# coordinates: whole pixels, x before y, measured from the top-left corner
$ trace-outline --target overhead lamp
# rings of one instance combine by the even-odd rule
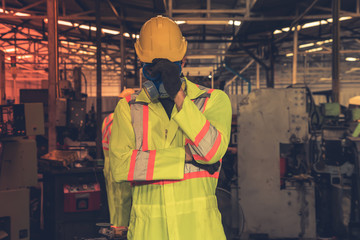
[[[59,20],[58,19],[58,24],[68,26],[73,27],[73,23],[67,21]]]
[[[305,51],[309,53],[310,52],[315,52],[323,50],[323,48],[321,47],[317,48],[315,48],[307,50]]]
[[[176,20],[175,23],[179,25],[187,23],[185,22],[187,21],[178,20]]]
[[[87,30],[95,31],[98,29],[94,26],[91,26],[91,27],[87,25],[79,25],[79,28]]]
[[[347,57],[346,56],[345,61],[354,62],[359,60],[359,58],[351,57]]]
[[[286,57],[290,57],[294,55],[293,53],[288,53],[287,52]]]
[[[18,16],[31,16],[31,14],[19,12],[17,12],[13,15]]]
[[[299,48],[303,48],[310,47],[316,45],[313,43],[309,43],[305,44],[299,45]]]
[[[6,54],[7,53],[11,52],[15,52],[15,48],[8,48],[10,49],[5,49]]]
[[[230,25],[240,26],[241,25],[241,21],[233,20],[229,20],[228,23]]]
[[[120,32],[116,30],[106,29],[103,28],[102,30],[104,33],[113,34],[111,35],[116,35],[120,34]]]

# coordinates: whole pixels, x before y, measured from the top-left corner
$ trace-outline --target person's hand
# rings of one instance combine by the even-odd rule
[[[180,70],[179,66],[176,64],[172,62],[167,59],[158,58],[151,61],[154,65],[152,68],[152,73],[155,75],[159,73],[160,73],[163,84],[166,91],[170,97],[170,98],[174,99],[176,95],[179,91],[181,89]]]
[[[118,228],[113,228],[113,231],[114,237],[118,238],[126,236],[128,229],[128,227],[116,227]]]
[[[186,145],[185,148],[185,162],[191,162],[193,158],[192,154],[188,145]]]

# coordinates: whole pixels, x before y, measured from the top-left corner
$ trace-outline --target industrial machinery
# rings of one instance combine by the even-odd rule
[[[240,102],[238,114],[238,198],[239,204],[242,208],[245,219],[245,226],[242,235],[242,239],[277,238],[290,238],[315,239],[316,235],[315,204],[315,188],[314,181],[310,174],[311,168],[307,152],[309,136],[308,129],[307,96],[305,88],[290,88],[288,89],[267,89],[255,90]]]
[[[238,117],[238,201],[243,210],[245,225],[241,239],[295,238],[300,239],[332,238],[343,239],[360,239],[360,172],[359,168],[360,128],[360,106],[351,106],[347,109],[336,103],[329,102],[316,106],[311,93],[307,87],[293,87],[285,89],[267,89],[255,90],[239,102]]]
[[[0,233],[1,239],[7,240],[30,239],[30,215],[29,211],[30,205],[30,187],[37,187],[37,159],[36,144],[35,140],[23,137],[34,135],[40,135],[44,134],[44,130],[43,107],[41,103],[26,103],[28,104],[6,105],[0,106],[0,203]]]

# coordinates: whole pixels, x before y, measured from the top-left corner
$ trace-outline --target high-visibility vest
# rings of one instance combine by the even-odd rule
[[[209,239],[220,240],[225,238],[217,203],[215,193],[220,168],[219,167],[212,173],[204,169],[201,164],[211,166],[218,163],[226,151],[229,142],[232,116],[230,100],[226,94],[219,90],[210,90],[194,84],[186,80],[186,95],[180,112],[174,106],[170,121],[160,102],[151,102],[143,91],[132,95],[119,102],[115,110],[110,145],[110,165],[115,181],[129,181],[133,183],[132,192],[133,201],[128,234],[128,239],[144,239],[148,240],[157,239],[168,240]],[[187,143],[197,164],[185,163],[185,144]]]

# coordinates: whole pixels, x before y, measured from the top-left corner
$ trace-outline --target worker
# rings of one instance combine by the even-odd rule
[[[143,74],[149,80],[144,83],[140,92],[120,100],[115,110],[110,145],[110,166],[115,182],[130,181],[132,185],[132,204],[129,227],[127,237],[131,240],[194,240],[198,239],[217,240],[225,239],[220,213],[218,209],[215,193],[220,167],[220,162],[228,147],[231,125],[231,106],[228,96],[222,91],[198,86],[181,75],[181,62],[187,50],[187,43],[176,23],[167,17],[157,16],[149,20],[142,26],[139,38],[135,44],[136,53],[143,64]]]
[[[131,203],[131,187],[129,182],[122,182],[118,183],[114,181],[110,170],[109,161],[109,140],[110,138],[113,120],[113,112],[104,118],[102,129],[102,142],[105,161],[104,162],[104,168],[103,170],[105,179],[107,194],[108,204],[110,219],[111,226],[113,230],[112,236],[120,237],[125,235],[128,227],[130,215]],[[126,97],[128,95],[134,93],[134,89],[126,89],[120,94],[120,98]]]

